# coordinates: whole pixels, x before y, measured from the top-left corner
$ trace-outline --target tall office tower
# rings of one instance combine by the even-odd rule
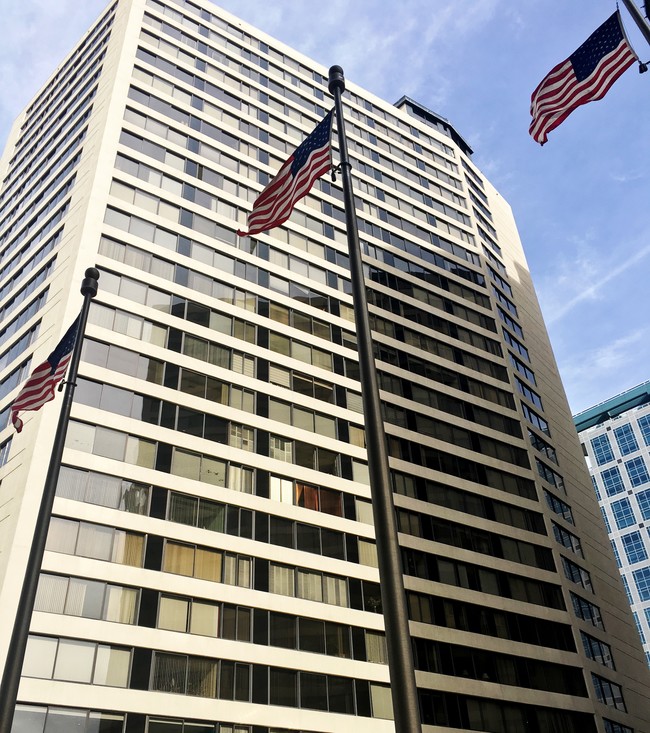
[[[284,226],[254,238],[236,238],[255,197],[283,161],[331,106],[324,68],[202,0],[120,0],[109,8],[18,120],[2,162],[0,210],[1,467],[0,644],[6,647],[58,414],[55,403],[26,416],[22,434],[7,426],[7,409],[25,375],[49,353],[80,308],[79,286],[85,268],[96,264],[101,272],[99,297],[93,302],[19,695],[15,733],[66,731],[144,733],[388,733],[394,730],[371,507],[340,181],[322,178]],[[470,148],[448,122],[408,97],[390,105],[350,84],[344,96],[402,554],[424,731],[642,733],[650,724],[649,674],[582,457],[509,206],[473,165]]]
[[[650,659],[650,539],[647,523],[650,517],[650,381],[639,385],[576,415],[574,419],[606,526],[649,665]]]

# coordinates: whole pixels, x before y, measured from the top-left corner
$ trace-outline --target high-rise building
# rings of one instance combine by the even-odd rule
[[[647,525],[650,515],[650,382],[646,382],[575,415],[574,420],[614,553],[646,655],[650,666],[650,537]]]
[[[371,505],[340,184],[323,177],[284,226],[254,238],[236,238],[254,198],[287,156],[331,106],[325,68],[202,0],[120,0],[109,7],[15,123],[1,164],[0,223],[0,579],[0,650],[7,645],[57,419],[56,405],[26,415],[22,434],[8,426],[8,408],[26,374],[51,351],[80,308],[79,285],[87,266],[101,269],[100,290],[91,311],[19,695],[15,732],[177,733],[393,732]],[[345,107],[395,497],[422,717],[427,731],[640,733],[650,725],[649,674],[582,456],[510,208],[472,162],[472,150],[448,121],[407,97],[392,105],[349,83]]]

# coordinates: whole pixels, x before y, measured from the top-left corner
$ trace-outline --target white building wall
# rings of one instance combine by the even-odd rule
[[[0,201],[11,213],[0,227],[0,326],[10,348],[39,323],[38,337],[8,357],[0,376],[0,605],[12,618],[56,423],[56,405],[26,416],[23,434],[13,435],[6,410],[19,390],[16,369],[27,372],[46,357],[80,307],[78,285],[87,266],[100,267],[100,291],[91,312],[39,596],[19,698],[21,722],[46,732],[58,715],[104,714],[105,731],[169,731],[237,733],[392,730],[376,563],[345,245],[339,190],[324,177],[284,226],[252,240],[234,238],[261,187],[331,105],[323,82],[326,69],[203,1],[194,2],[120,0],[84,120],[65,90],[81,91],[86,61],[66,77],[79,52],[71,54],[15,128],[2,161],[5,182]],[[472,164],[467,146],[447,123],[426,111],[418,118],[348,84],[346,107],[382,384],[419,684],[427,730],[515,730],[531,719],[539,730],[584,725],[584,732],[623,733],[649,719],[647,672],[608,552],[537,302],[510,209]],[[48,194],[56,212],[55,192],[75,175],[60,237],[44,255],[41,242],[15,223],[58,173],[66,135],[85,129],[78,163]],[[530,354],[514,366],[512,344],[497,312],[510,297],[511,329]],[[581,644],[584,632],[612,647],[616,668],[587,654]],[[606,618],[606,630],[575,613],[575,596]],[[15,179],[40,160],[55,161],[22,189]],[[46,294],[39,309],[4,308],[11,299]],[[29,265],[40,274],[39,257],[54,268],[31,292]],[[583,553],[557,540],[552,523],[582,542]],[[32,134],[42,110],[63,125]],[[48,217],[46,197],[34,208],[39,228]],[[1,624],[0,649],[5,651],[11,624]],[[566,577],[564,559],[582,572],[578,579]],[[612,685],[609,695],[594,687],[595,678]],[[540,456],[551,473],[538,473]]]
[[[650,579],[650,538],[646,521],[650,518],[650,480],[644,472],[650,464],[650,406],[640,405],[579,433],[606,526],[642,642],[649,665],[650,663],[650,594],[645,585],[646,574]],[[601,440],[606,440],[611,449],[611,456],[595,451]],[[631,439],[626,439],[628,429],[631,435]],[[621,438],[617,440],[617,430]]]

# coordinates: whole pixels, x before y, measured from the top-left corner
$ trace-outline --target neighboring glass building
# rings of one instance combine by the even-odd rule
[[[253,238],[236,238],[254,199],[283,161],[331,106],[325,68],[202,0],[121,0],[110,6],[19,118],[0,164],[0,657],[8,641],[61,401],[29,414],[19,435],[8,424],[9,406],[24,378],[51,350],[80,308],[79,287],[85,268],[96,264],[101,272],[99,296],[93,301],[20,690],[15,733],[66,731],[145,733],[389,733],[394,730],[370,495],[340,184],[323,177],[283,227]],[[593,494],[510,208],[476,167],[469,146],[447,121],[406,96],[393,106],[349,83],[345,106],[394,489],[421,711],[426,733],[469,730],[499,733],[640,733],[650,728],[650,675]],[[627,452],[608,481],[644,483],[646,470],[630,446],[644,439],[636,428],[620,438]],[[640,559],[645,550],[646,530],[634,523],[619,551]],[[650,580],[641,569],[634,593],[649,592]]]
[[[650,382],[646,382],[576,415],[574,419],[610,539],[644,648],[650,666],[650,514]]]

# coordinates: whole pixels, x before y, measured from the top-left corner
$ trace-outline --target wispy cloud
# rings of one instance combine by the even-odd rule
[[[436,0],[434,8],[429,0],[404,0],[399,4],[389,4],[382,0],[332,0],[320,9],[307,8],[307,2],[284,4],[282,13],[272,3],[261,5],[258,0],[221,0],[220,5],[236,15],[247,18],[270,34],[287,42],[325,65],[341,64],[350,80],[393,102],[403,94],[416,94],[418,89],[427,88],[426,104],[434,107],[443,103],[457,75],[459,66],[456,60],[467,39],[482,31],[503,4],[505,0],[470,0],[460,13],[456,0]]]
[[[628,183],[637,181],[645,178],[647,174],[645,171],[637,170],[639,171],[628,171],[624,173],[611,173],[611,179],[619,183]]]
[[[585,366],[597,373],[607,373],[616,370],[630,362],[630,358],[636,351],[637,344],[644,342],[647,336],[648,329],[638,329],[617,339],[608,344],[597,349],[589,355],[586,361]]]
[[[650,244],[642,248],[613,267],[608,267],[614,258],[603,261],[602,257],[597,257],[594,247],[580,247],[579,252],[573,260],[563,260],[561,267],[552,274],[539,289],[540,298],[543,308],[547,325],[555,324],[566,316],[577,306],[588,301],[595,301],[602,297],[605,286],[623,274],[650,254]]]
[[[391,102],[406,93],[449,119],[476,151],[475,160],[513,207],[544,310],[559,341],[567,344],[565,359],[609,361],[595,346],[618,335],[616,319],[623,319],[620,328],[644,328],[646,317],[641,308],[631,308],[621,317],[622,302],[644,294],[643,268],[647,269],[648,237],[643,186],[636,183],[648,177],[640,162],[650,156],[650,138],[633,121],[647,112],[649,102],[638,85],[645,80],[632,73],[624,75],[604,101],[569,121],[542,151],[527,137],[529,94],[544,72],[573,50],[584,34],[602,22],[600,2],[581,4],[552,0],[513,3],[509,0],[400,0],[331,0],[324,6],[305,0],[216,0],[217,4],[324,65],[342,64],[348,79]],[[9,120],[15,117],[107,4],[107,0],[3,0],[0,34],[0,142],[5,139]],[[629,352],[629,371],[636,356],[641,368],[650,361],[650,343],[645,361],[638,340]],[[598,310],[599,326],[593,329],[594,314],[588,304]],[[579,384],[581,395],[589,382],[585,376]],[[547,24],[549,16],[561,18],[561,23]],[[567,236],[571,231],[581,232],[578,241]],[[572,329],[572,338],[563,338]]]
[[[3,31],[0,46],[0,134],[3,143],[6,132],[4,128],[26,104],[71,49],[80,36],[98,16],[105,4],[102,0],[86,0],[81,3],[76,0],[26,0],[16,3],[3,3],[2,18]]]
[[[641,328],[632,331],[596,348],[575,354],[561,365],[561,374],[567,393],[572,396],[572,409],[574,413],[589,408],[598,401],[606,399],[646,379],[647,373],[642,364],[647,363],[646,354],[650,328]],[[594,394],[599,396],[594,401]]]

